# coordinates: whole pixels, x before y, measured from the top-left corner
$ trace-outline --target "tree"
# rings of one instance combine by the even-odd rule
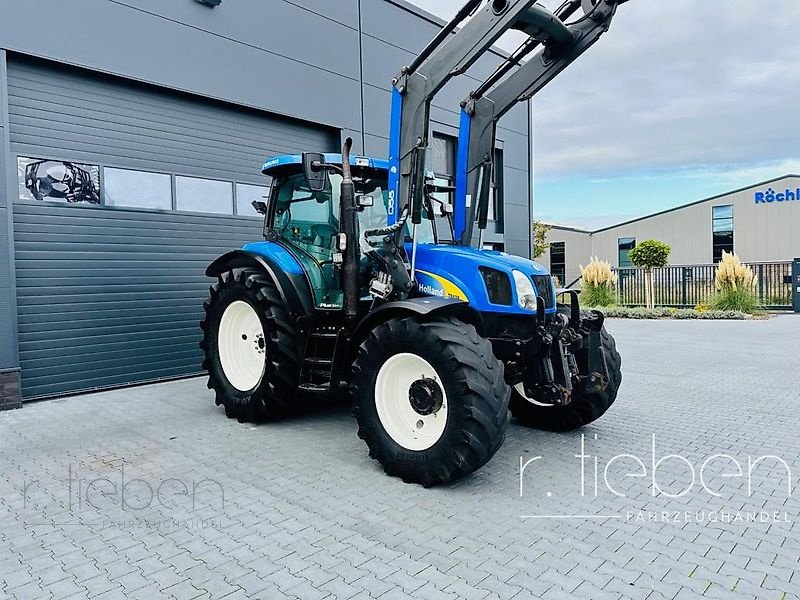
[[[537,220],[533,222],[533,254],[534,258],[538,258],[551,246],[547,241],[548,234],[553,227]]]
[[[636,245],[629,253],[629,258],[635,267],[645,269],[646,279],[646,298],[648,308],[654,308],[655,301],[653,271],[654,268],[661,268],[668,265],[668,259],[671,252],[671,247],[663,242],[655,240],[646,240]]]

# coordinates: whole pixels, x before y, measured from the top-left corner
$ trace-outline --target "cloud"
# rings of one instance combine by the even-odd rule
[[[713,180],[718,184],[730,187],[739,187],[783,176],[789,174],[800,174],[800,158],[759,163],[732,165],[701,165],[685,168],[666,170],[657,170],[628,174],[625,179],[629,181],[639,181],[643,183],[662,180],[667,175],[673,180],[679,180],[683,179],[704,181]],[[593,184],[605,184],[618,181],[619,177],[598,177],[587,180]]]
[[[715,170],[736,180],[753,175],[751,182],[783,161],[795,172],[800,161],[798,103],[800,92],[800,39],[796,25],[800,20],[800,3],[792,0],[763,0],[759,2],[718,2],[633,0],[621,6],[608,34],[534,99],[535,165],[537,179],[615,176],[622,173],[667,169],[685,172]],[[462,0],[411,0],[416,4],[447,19],[462,4]]]

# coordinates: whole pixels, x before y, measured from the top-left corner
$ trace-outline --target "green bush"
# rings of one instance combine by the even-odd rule
[[[617,282],[617,276],[613,271],[610,264],[606,261],[600,261],[597,257],[593,257],[586,267],[581,266],[582,287],[581,290],[585,302],[593,306],[612,306],[616,304],[616,293],[615,286]]]
[[[732,310],[709,310],[699,311],[695,309],[682,309],[659,307],[652,309],[641,307],[608,307],[598,306],[594,309],[599,311],[609,318],[642,319],[668,319],[685,320],[689,319],[700,320],[744,320],[752,317],[744,312]],[[582,292],[582,300],[586,300]]]
[[[753,314],[759,307],[758,301],[752,290],[747,288],[728,288],[718,292],[712,299],[710,305],[712,310],[719,311],[736,311]]]
[[[715,310],[728,310],[752,313],[758,309],[758,301],[754,290],[755,278],[751,269],[747,266],[743,265],[736,254],[723,251],[722,259],[718,265],[715,277],[715,281],[717,292],[710,302],[711,308]]]
[[[589,283],[584,283],[581,289],[581,300],[592,306],[603,307],[610,307],[616,305],[616,294],[613,287],[610,283],[593,284]]]
[[[645,240],[634,247],[629,254],[629,258],[635,267],[649,269],[658,268],[667,266],[669,256],[671,252],[671,247],[663,242],[655,240]]]
[[[653,269],[667,266],[671,247],[663,242],[656,240],[645,240],[634,247],[629,253],[629,260],[638,268],[643,268],[645,271],[645,285],[646,303],[647,307],[651,309],[655,308],[657,292],[655,288],[655,283],[653,273]]]

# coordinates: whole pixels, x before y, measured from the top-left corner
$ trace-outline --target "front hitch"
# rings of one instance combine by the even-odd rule
[[[517,357],[529,356],[529,361],[524,369],[523,379],[526,395],[556,406],[565,406],[570,404],[575,394],[599,394],[605,390],[609,381],[608,367],[601,337],[605,316],[597,311],[591,311],[581,316],[576,294],[569,294],[572,298],[569,315],[557,312],[546,324],[539,321],[534,339],[521,343],[531,349],[527,353],[517,344]]]

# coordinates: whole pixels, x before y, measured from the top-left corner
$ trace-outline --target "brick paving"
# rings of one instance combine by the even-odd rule
[[[797,598],[800,591],[800,506],[796,488],[800,471],[800,376],[800,316],[786,316],[756,322],[608,322],[623,356],[624,382],[618,401],[604,418],[579,432],[559,436],[512,425],[505,446],[483,470],[455,485],[426,490],[385,476],[355,434],[355,424],[344,406],[327,407],[288,421],[258,427],[226,420],[199,378],[26,405],[22,410],[0,413],[0,598],[288,598],[563,599]]]

